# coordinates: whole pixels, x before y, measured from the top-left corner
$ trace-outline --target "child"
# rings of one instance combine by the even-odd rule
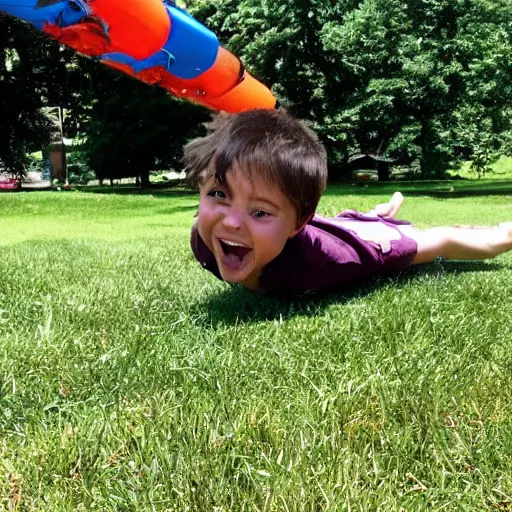
[[[487,259],[512,249],[512,222],[486,229],[470,229],[444,227],[418,230],[407,222],[394,219],[404,199],[400,193],[395,193],[389,203],[379,205],[366,214],[348,210],[333,218],[324,218],[314,213],[326,185],[327,169],[325,149],[311,130],[283,110],[254,110],[230,116],[219,116],[210,124],[207,136],[192,141],[184,148],[188,181],[200,188],[200,199],[197,219],[192,229],[191,244],[194,255],[203,266],[219,278],[259,292],[283,295],[293,295],[332,289],[377,273],[400,270],[413,265],[432,261],[437,257],[452,259]]]

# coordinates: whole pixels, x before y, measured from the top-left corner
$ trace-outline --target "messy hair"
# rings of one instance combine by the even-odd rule
[[[314,132],[303,122],[294,118],[283,109],[273,110],[257,109],[232,115],[218,114],[206,126],[208,131],[205,137],[195,139],[185,146],[184,158],[188,184],[198,187],[212,176],[221,184],[226,184],[226,175],[235,165],[250,178],[256,176],[279,187],[282,193],[290,200],[296,211],[299,225],[313,215],[327,183],[327,162],[325,149]]]

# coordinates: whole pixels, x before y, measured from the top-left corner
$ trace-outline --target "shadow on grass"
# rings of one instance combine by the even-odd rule
[[[198,208],[198,204],[193,204],[191,205],[187,205],[171,207],[165,207],[159,208],[156,213],[168,215],[179,213],[187,212],[187,211],[191,212],[191,221],[192,223]],[[156,226],[169,227],[169,224],[153,223],[149,222],[148,224],[151,226]]]
[[[512,195],[512,180],[429,180],[425,181],[403,181],[375,182],[364,185],[360,185],[348,183],[331,183],[326,190],[323,195],[328,196],[336,196],[345,194],[369,196],[376,195],[391,194],[395,191],[400,191],[407,196],[428,196],[436,198],[456,198],[478,196]],[[151,196],[158,198],[183,198],[198,195],[198,191],[188,188],[181,181],[174,184],[158,184],[143,189],[129,185],[113,186],[77,186],[72,189],[85,193],[112,195],[128,195]],[[57,191],[56,187],[45,189],[48,193]],[[58,193],[66,193],[64,190]]]
[[[176,185],[170,185],[165,187],[155,186],[148,188],[141,188],[130,186],[116,186],[112,187],[108,186],[101,187],[97,186],[90,186],[78,187],[75,189],[85,193],[112,195],[128,195],[151,196],[158,198],[183,198],[198,195],[198,192],[189,188],[185,188],[181,183]]]
[[[407,181],[409,182],[396,181],[377,183],[372,183],[365,186],[349,184],[332,184],[324,193],[325,196],[336,196],[342,194],[359,195],[370,196],[374,195],[391,194],[395,191],[400,191],[407,196],[427,196],[437,198],[456,198],[482,196],[505,195],[512,195],[512,180],[496,181],[492,180],[445,180],[443,181]]]
[[[391,276],[374,276],[358,284],[348,287],[342,291],[332,291],[287,299],[264,296],[235,285],[222,291],[195,305],[203,313],[208,312],[205,325],[229,324],[231,325],[263,321],[283,320],[296,316],[307,316],[312,317],[321,314],[323,310],[333,304],[345,304],[357,299],[365,297],[386,286],[392,285],[396,286],[398,294],[403,286],[412,283],[426,274],[432,275],[459,274],[467,272],[492,272],[505,267],[497,262],[473,261],[443,261],[412,267],[401,273]]]

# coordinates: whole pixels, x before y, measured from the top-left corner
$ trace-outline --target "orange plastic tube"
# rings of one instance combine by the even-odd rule
[[[240,60],[223,47],[220,47],[214,65],[197,78],[198,87],[204,90],[210,96],[216,97],[225,94],[233,88],[240,82],[242,67]]]
[[[89,5],[95,13],[108,24],[109,29],[108,34],[111,41],[111,51],[124,53],[136,59],[146,59],[161,49],[168,39],[171,28],[171,21],[164,4],[161,0],[113,0],[92,0]]]
[[[209,108],[234,113],[257,108],[263,108],[274,109],[277,102],[268,88],[245,71],[242,80],[240,79],[241,65],[239,60],[227,50],[220,48],[219,53],[214,66],[195,79],[189,80],[181,79],[173,75],[160,65],[135,74],[130,66],[125,65],[110,61],[102,60],[104,64],[124,72],[150,85],[159,85],[175,96],[193,101]]]
[[[191,82],[197,82],[200,78],[193,80],[182,80],[169,74],[163,67],[157,67],[146,70],[136,75],[130,67],[110,61],[102,61],[107,65],[118,70],[122,71],[151,85],[160,85],[173,95],[190,100],[215,110],[222,110],[230,113],[234,113],[257,108],[264,108],[273,109],[276,105],[276,100],[268,88],[245,71],[244,80],[222,96],[214,96],[201,89],[191,87]]]
[[[164,73],[160,85],[169,91],[179,96],[193,99],[198,96],[205,95],[209,97],[219,97],[233,89],[239,83],[242,67],[240,61],[226,49],[220,47],[214,65],[196,78],[187,80],[178,78],[170,73]],[[144,80],[143,76],[139,77]]]
[[[58,40],[59,43],[67,45],[79,52],[90,57],[95,57],[111,51],[111,43],[102,26],[94,19],[90,19],[85,22],[63,28],[58,27],[57,25],[47,24],[43,27],[43,31],[52,37]]]
[[[276,100],[269,89],[246,71],[243,81],[226,94],[218,98],[200,98],[196,101],[216,110],[220,110],[232,113],[240,112],[257,108],[268,109],[273,109],[276,105]]]

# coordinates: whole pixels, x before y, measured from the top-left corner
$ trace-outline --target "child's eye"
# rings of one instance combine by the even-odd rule
[[[222,190],[216,189],[212,189],[208,194],[208,196],[215,198],[225,199],[226,198],[226,194]]]
[[[267,212],[262,210],[257,210],[253,212],[253,216],[257,218],[265,218],[271,215]]]

